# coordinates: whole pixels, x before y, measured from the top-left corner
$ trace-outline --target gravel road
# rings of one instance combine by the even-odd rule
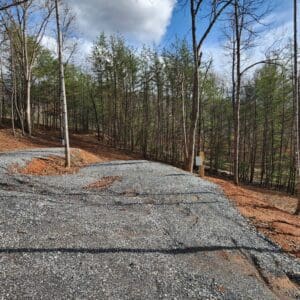
[[[23,164],[33,158],[64,153],[60,149],[38,149],[0,154],[0,299],[266,299],[299,299],[300,261],[285,254],[276,246],[255,230],[246,219],[241,216],[217,186],[174,167],[147,161],[117,161],[93,165],[81,169],[79,173],[71,175],[43,177],[8,174],[8,167],[14,163]],[[83,188],[105,176],[119,176],[121,179],[105,190],[87,189]]]

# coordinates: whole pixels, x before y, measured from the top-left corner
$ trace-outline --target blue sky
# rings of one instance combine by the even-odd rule
[[[257,47],[254,48],[247,53],[244,57],[244,66],[248,65],[254,62],[265,58],[266,49],[268,49],[272,44],[275,48],[285,45],[292,36],[293,0],[265,0],[266,5],[271,5],[270,13],[266,16],[263,23],[268,26],[257,25],[257,28],[261,33],[256,42]],[[214,62],[214,69],[220,74],[224,74],[230,77],[230,59],[226,56],[226,52],[224,48],[226,41],[223,31],[225,24],[226,23],[221,21],[213,30],[207,39],[203,50],[205,59],[212,58]],[[187,38],[189,41],[191,37],[189,8],[183,8],[177,3],[173,10],[170,22],[165,34],[162,38],[160,44],[163,48],[170,44],[176,35],[182,38]],[[201,30],[203,30],[203,26],[200,19],[198,23],[198,29],[201,35]]]
[[[191,29],[189,7],[183,8],[177,0],[90,0],[86,1],[78,0],[65,0],[68,4],[76,16],[76,29],[79,47],[78,53],[80,57],[89,53],[93,42],[99,34],[103,31],[108,34],[118,33],[122,35],[135,46],[138,47],[144,43],[152,45],[154,44],[161,48],[166,47],[174,41],[175,37],[184,38],[190,41],[191,36],[190,27]],[[263,58],[264,50],[276,41],[281,41],[286,44],[288,38],[292,36],[292,0],[265,0],[266,5],[271,3],[274,9],[264,21],[269,24],[268,28],[261,26],[257,29],[265,29],[261,36],[257,41],[257,48],[253,49],[248,55],[247,60],[252,61]],[[223,31],[224,23],[220,22],[211,33],[204,46],[205,58],[212,57],[214,61],[214,67],[219,72],[223,72],[223,70],[228,64],[225,58],[224,49],[224,38]],[[51,36],[45,36],[44,43],[48,45],[51,44]],[[204,29],[200,19],[198,26],[199,30]]]
[[[178,2],[174,8],[169,26],[167,28],[166,33],[162,39],[162,44],[165,44],[172,40],[176,34],[180,37],[185,37],[190,38],[190,27],[191,29],[190,20],[190,15],[188,7],[183,7]],[[279,27],[292,20],[292,15],[293,11],[292,0],[265,0],[266,4],[272,3],[271,19],[267,21],[270,25],[270,28]],[[220,27],[217,27],[211,34],[208,39],[208,43],[218,43],[222,38],[222,34],[220,31]],[[201,23],[199,23],[198,26],[201,31]]]
[[[261,35],[263,39],[264,35],[268,41],[275,40],[282,37],[280,33],[282,28],[282,35],[292,37],[292,29],[291,25],[293,14],[293,9],[292,0],[265,0],[266,4],[271,3],[272,8],[264,23],[268,25],[268,27],[260,26],[262,31]],[[174,8],[169,26],[168,26],[165,34],[162,39],[160,44],[163,46],[168,45],[174,38],[177,34],[178,37],[190,39],[191,37],[189,8],[183,8],[177,3]],[[223,46],[225,37],[222,29],[225,23],[221,21],[213,30],[207,39],[205,45],[209,48],[215,47],[218,48]],[[201,32],[202,27],[201,20],[198,24],[198,30]],[[275,36],[275,31],[276,31],[279,36]]]

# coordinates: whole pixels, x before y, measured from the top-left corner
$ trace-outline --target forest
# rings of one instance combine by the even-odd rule
[[[222,172],[233,178],[236,184],[240,182],[278,189],[293,193],[297,192],[299,165],[299,110],[297,22],[297,1],[294,1],[294,11],[289,12],[294,18],[294,34],[290,31],[290,40],[283,46],[270,45],[264,59],[247,63],[247,52],[254,48],[261,32],[256,31],[257,25],[264,22],[273,9],[265,3],[273,1],[251,0],[205,1],[182,1],[181,5],[186,7],[190,13],[186,21],[191,24],[190,34],[185,38],[178,38],[162,48],[148,45],[138,48],[133,45],[121,35],[99,32],[87,57],[82,57],[83,64],[79,65],[73,58],[77,45],[71,41],[75,33],[76,16],[64,1],[30,0],[16,1],[1,9],[1,29],[0,82],[1,86],[0,123],[9,122],[13,131],[20,130],[24,135],[33,136],[36,131],[45,129],[60,132],[62,140],[67,127],[71,132],[97,135],[99,142],[142,155],[146,159],[169,163],[193,172],[195,155],[202,151],[206,152],[206,167],[213,173]],[[213,67],[213,60],[205,57],[205,41],[214,27],[221,24],[224,29],[225,48],[231,61],[232,77],[227,81]],[[59,51],[52,51],[42,43],[45,33],[57,32]],[[67,110],[64,109],[63,98],[66,98]]]

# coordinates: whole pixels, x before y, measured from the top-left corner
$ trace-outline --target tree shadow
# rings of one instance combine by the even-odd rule
[[[167,177],[175,177],[179,176],[192,177],[196,177],[192,174],[182,174],[178,173],[180,174],[168,174],[164,176]]]
[[[147,201],[143,203],[141,202],[127,202],[115,201],[117,202],[109,203],[98,203],[94,202],[92,203],[86,202],[87,206],[103,206],[108,207],[106,206],[116,207],[120,207],[143,206],[147,205],[160,206],[170,206],[187,205],[191,205],[195,206],[200,205],[215,203],[219,203],[216,201],[212,201],[208,202],[202,201],[204,202],[172,202],[156,203],[153,201]]]
[[[185,192],[171,192],[153,193],[141,192],[141,193],[134,191],[132,191],[136,194],[133,196],[127,196],[130,197],[140,197],[161,196],[187,196],[200,195],[198,196],[205,195],[210,195],[221,196],[219,193],[206,191]],[[94,191],[93,193],[91,192],[87,192],[86,195],[108,196],[120,197],[126,197],[126,193],[122,192],[119,192],[107,189],[106,191],[110,192],[108,193],[95,193],[95,188],[90,191]],[[85,195],[82,193],[68,193],[64,195]]]
[[[256,252],[259,253],[284,253],[281,249],[269,248],[257,248],[245,246],[200,246],[196,247],[174,248],[165,249],[141,248],[67,248],[63,247],[53,248],[0,248],[0,254],[37,253],[55,253],[80,254],[108,254],[106,253],[114,254],[118,253],[141,254],[151,254],[178,255],[191,254],[205,252],[210,252],[221,251],[225,250],[232,251],[236,250],[239,251],[243,250]]]
[[[151,162],[145,160],[135,161],[137,160],[133,161],[120,162],[116,160],[117,161],[108,162],[100,163],[102,162],[96,163],[94,163],[87,166],[84,168],[87,168],[99,166],[114,166],[131,165],[148,164]]]

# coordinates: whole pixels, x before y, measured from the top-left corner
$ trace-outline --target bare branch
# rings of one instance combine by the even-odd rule
[[[0,6],[0,11],[6,10],[12,7],[14,7],[25,3],[29,1],[28,0],[24,0],[22,1],[16,1],[10,4],[5,5],[1,7]]]
[[[207,28],[201,38],[199,42],[197,47],[197,51],[199,52],[201,48],[203,43],[212,29],[214,25],[222,13],[233,1],[234,0],[227,0],[224,5],[216,12],[214,12],[213,17]]]
[[[250,65],[243,70],[240,74],[242,76],[245,72],[254,67],[257,65],[262,64],[274,65],[281,66],[282,68],[282,64],[279,63],[274,60],[261,60],[263,61],[259,61]]]

